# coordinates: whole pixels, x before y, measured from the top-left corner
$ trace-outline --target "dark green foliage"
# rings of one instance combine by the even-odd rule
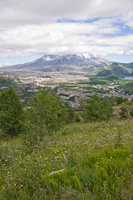
[[[49,133],[57,130],[64,125],[67,119],[67,111],[65,107],[64,102],[62,102],[59,96],[55,94],[55,93],[52,89],[48,88],[42,88],[37,92],[35,97],[31,100],[30,107],[31,108],[27,109],[27,114],[28,120],[27,118],[27,123],[31,124],[30,128],[35,131],[36,134],[40,134]]]
[[[108,99],[106,100],[101,100],[95,93],[91,99],[87,100],[83,115],[87,121],[88,120],[92,121],[99,120],[107,120],[113,116],[113,110],[111,104],[110,104]]]
[[[110,103],[113,107],[115,104],[115,100],[113,96],[111,96],[109,100]]]
[[[75,97],[77,96],[73,96],[69,98],[69,101],[75,101]]]
[[[124,107],[124,106],[119,109],[121,110],[119,114],[121,117],[122,118],[127,118],[128,116],[128,111],[127,107]]]
[[[65,122],[70,123],[74,121],[75,113],[75,109],[71,107],[68,103],[65,103],[65,108],[67,112],[67,121]]]
[[[79,101],[80,105],[78,109],[78,110],[82,111],[84,108],[85,104],[85,100],[81,97]]]
[[[133,117],[133,108],[131,108],[130,112],[130,116]]]
[[[129,100],[127,98],[123,98],[122,96],[118,97],[116,99],[116,104],[118,105],[122,103],[127,102]]]
[[[51,78],[51,76],[47,75],[45,76],[41,76],[39,77],[46,78]]]
[[[18,95],[12,87],[10,87],[7,89],[0,93],[0,126],[4,133],[6,133],[10,135],[11,136],[17,135],[21,133],[22,131],[23,113],[22,104]]]

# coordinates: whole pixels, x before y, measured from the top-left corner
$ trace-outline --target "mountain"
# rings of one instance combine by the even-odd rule
[[[80,72],[89,74],[92,73],[97,74],[97,70],[104,68],[107,70],[111,70],[111,73],[113,73],[113,75],[124,76],[131,76],[133,73],[133,63],[125,64],[119,63],[115,63],[99,57],[95,55],[91,54],[77,54],[73,55],[45,55],[42,57],[34,61],[23,64],[16,65],[14,66],[0,68],[1,72],[9,72],[9,73],[17,76],[19,72],[20,77],[22,73],[24,74],[29,73],[27,74],[34,72],[48,72],[46,73],[55,72],[60,72],[64,73],[75,72],[80,73]]]
[[[11,66],[18,69],[31,68],[41,68],[45,66],[103,66],[103,65],[107,66],[111,64],[112,62],[106,60],[99,57],[95,55],[89,54],[79,54],[75,55],[45,55],[42,57],[34,61],[27,63],[14,66]]]

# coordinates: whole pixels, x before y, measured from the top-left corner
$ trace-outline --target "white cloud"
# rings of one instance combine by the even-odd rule
[[[100,19],[98,23],[90,23],[92,24],[84,23],[63,23],[65,24],[60,23],[48,24],[40,26],[26,26],[20,27],[7,31],[0,33],[0,46],[1,48],[0,53],[1,57],[16,56],[42,54],[47,54],[51,53],[55,54],[60,53],[74,53],[82,52],[95,53],[103,55],[110,53],[114,53],[114,51],[119,54],[121,52],[130,53],[133,45],[133,35],[121,36],[112,36],[112,34],[119,32],[119,28],[108,23],[108,27],[104,27],[104,23],[99,22],[101,21]],[[118,53],[117,51],[118,48]]]
[[[128,27],[133,28],[133,12],[129,12],[129,13],[124,15],[121,17],[121,21],[125,23],[125,25],[130,26]]]
[[[68,0],[29,0],[25,1],[19,0],[0,0],[0,58],[8,57],[23,56],[42,54],[81,53],[93,53],[103,55],[115,53],[118,54],[132,54],[133,50],[132,47],[133,35],[130,33],[121,35],[122,31],[120,24],[128,26],[133,29],[133,14],[132,10],[133,4],[132,0]],[[62,18],[77,20],[83,20],[91,18],[100,18],[101,19],[87,23],[56,23],[57,19],[64,19]]]
[[[0,31],[2,28],[6,29],[20,25],[27,25],[32,24],[37,25],[39,24],[52,22],[57,20],[58,19],[66,18],[69,19],[84,19],[91,18],[117,16],[126,13],[132,12],[133,5],[133,1],[131,0],[77,0],[28,0],[24,1],[20,0],[1,0],[0,3]]]

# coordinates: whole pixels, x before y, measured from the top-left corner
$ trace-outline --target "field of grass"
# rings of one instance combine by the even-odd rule
[[[57,199],[64,200],[71,199],[80,200],[121,199],[125,200],[127,199],[131,200],[133,198],[132,193],[133,180],[132,179],[132,170],[133,164],[132,155],[133,151],[132,147],[133,135],[133,120],[128,120],[126,121],[120,121],[100,122],[82,124],[80,123],[69,124],[61,130],[51,136],[46,136],[38,143],[23,136],[12,139],[6,138],[1,138],[0,143],[0,199],[3,200],[9,199],[14,200],[18,199],[23,200],[53,200]]]

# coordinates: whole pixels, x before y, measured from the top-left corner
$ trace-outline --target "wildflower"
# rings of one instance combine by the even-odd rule
[[[13,180],[12,176],[11,178],[10,176],[10,180]]]
[[[96,163],[99,164],[99,162]]]
[[[23,186],[24,185],[21,185],[21,189]]]
[[[133,155],[128,155],[131,157]]]
[[[16,186],[16,184],[13,185]]]
[[[109,158],[112,159],[112,157]]]
[[[3,185],[2,189],[4,190],[5,188]]]

